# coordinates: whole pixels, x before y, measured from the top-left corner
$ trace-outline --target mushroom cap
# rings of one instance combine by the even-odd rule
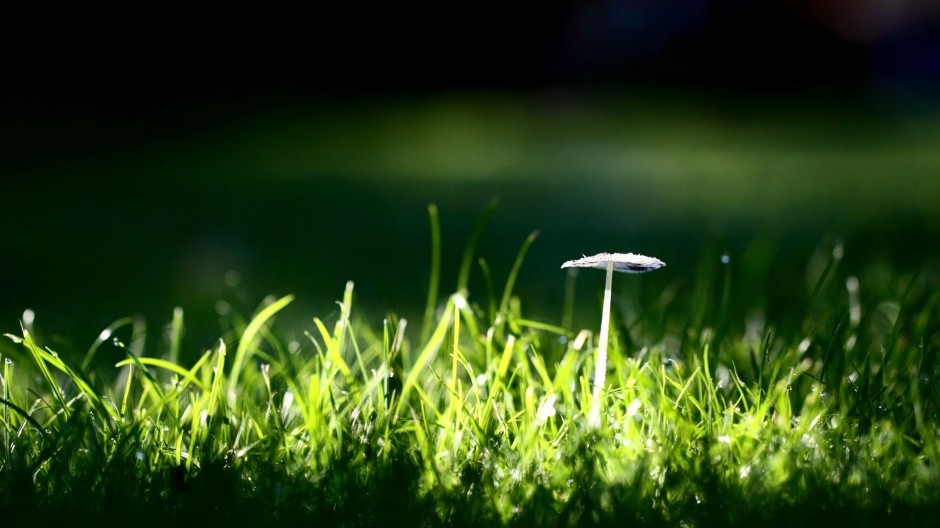
[[[560,267],[564,268],[575,267],[580,267],[600,269],[607,269],[608,262],[613,262],[613,271],[632,273],[641,273],[646,272],[664,267],[665,263],[658,259],[638,254],[630,253],[600,253],[593,256],[586,256],[579,259],[567,261]]]

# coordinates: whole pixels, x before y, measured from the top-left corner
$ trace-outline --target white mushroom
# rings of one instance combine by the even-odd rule
[[[611,297],[612,272],[641,273],[664,267],[665,263],[656,258],[630,253],[602,253],[595,255],[565,262],[561,268],[580,267],[602,269],[606,269],[606,277],[601,324],[595,369],[593,393],[593,400],[589,417],[589,424],[596,427],[600,425],[600,396],[605,383]]]

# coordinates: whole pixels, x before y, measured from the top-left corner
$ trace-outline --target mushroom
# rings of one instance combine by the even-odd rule
[[[665,267],[665,263],[658,259],[642,255],[630,253],[600,253],[595,255],[565,262],[561,267],[566,268],[578,267],[602,269],[606,269],[606,277],[601,324],[594,377],[592,405],[589,417],[589,424],[596,427],[600,425],[600,394],[605,384],[611,296],[612,272],[641,273]]]

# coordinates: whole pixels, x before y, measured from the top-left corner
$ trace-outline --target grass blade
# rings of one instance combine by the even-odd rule
[[[244,363],[253,347],[263,325],[279,311],[285,307],[293,301],[294,295],[288,295],[279,299],[262,309],[251,321],[241,335],[233,363],[229,381],[228,392],[234,394],[237,387],[239,378],[244,367]]]
[[[420,341],[423,343],[427,342],[431,329],[437,303],[441,269],[441,237],[440,222],[436,205],[432,204],[428,207],[429,216],[431,227],[431,241],[432,245],[431,258],[431,265],[427,299],[425,308]]]
[[[537,230],[529,235],[521,246],[508,277],[500,304],[499,310],[497,318],[499,321],[497,325],[497,335],[502,335],[502,331],[509,317],[509,303],[513,288],[526,254],[528,250],[539,234]]]

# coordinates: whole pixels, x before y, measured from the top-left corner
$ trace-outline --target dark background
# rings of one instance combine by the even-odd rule
[[[219,298],[249,313],[265,294],[297,293],[304,308],[297,317],[329,316],[347,279],[355,279],[362,304],[377,319],[387,311],[412,312],[423,303],[429,258],[427,203],[438,202],[445,225],[445,295],[470,228],[494,196],[502,201],[481,246],[500,285],[522,240],[532,229],[542,229],[517,288],[540,302],[532,308],[549,320],[559,314],[564,275],[556,270],[562,261],[596,251],[638,251],[662,257],[670,266],[652,285],[681,284],[710,247],[749,256],[769,245],[765,259],[800,267],[817,244],[838,236],[902,266],[908,251],[928,255],[937,230],[937,158],[928,147],[936,140],[940,73],[939,3],[931,1],[617,1],[421,6],[328,5],[305,12],[8,12],[0,35],[0,169],[4,178],[0,228],[0,329],[13,332],[24,308],[35,309],[40,323],[82,345],[117,317],[141,313],[156,327],[168,320],[173,306],[185,306],[191,329],[214,325]],[[617,169],[620,157],[638,166],[626,171]],[[482,285],[477,281],[471,296],[482,302]],[[797,157],[792,175],[779,167]],[[506,165],[487,165],[500,154]],[[713,161],[714,152],[733,154]]]
[[[151,105],[162,108],[169,102],[192,97],[210,99],[256,95],[297,96],[409,93],[472,87],[539,89],[548,86],[581,86],[610,81],[773,92],[827,88],[861,95],[893,83],[909,89],[938,82],[936,21],[940,11],[936,2],[805,0],[758,2],[723,0],[672,2],[611,0],[506,5],[481,3],[444,7],[355,5],[318,7],[308,13],[262,11],[226,13],[110,13],[110,20],[87,13],[10,13],[5,22],[3,83],[4,95],[105,107],[122,114]]]

